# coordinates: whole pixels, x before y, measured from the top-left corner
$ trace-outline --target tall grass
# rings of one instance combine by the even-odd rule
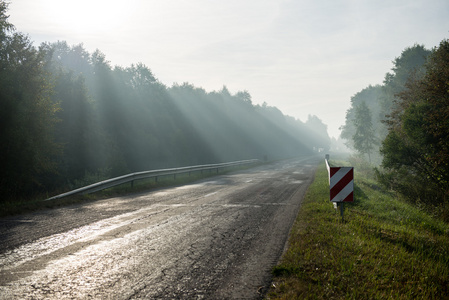
[[[366,174],[360,174],[355,169],[355,202],[345,205],[344,222],[329,201],[329,189],[327,171],[323,163],[317,171],[315,180],[308,191],[297,219],[291,232],[288,249],[277,266],[273,270],[274,279],[271,289],[267,295],[267,299],[449,299],[449,225],[427,214],[420,208],[401,201],[391,194],[383,190]]]

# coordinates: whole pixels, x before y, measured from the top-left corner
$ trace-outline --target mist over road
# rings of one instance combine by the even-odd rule
[[[317,165],[322,157],[311,157],[268,164],[248,170],[213,177],[184,186],[169,188],[133,195],[102,200],[90,203],[8,218],[0,219],[0,299],[47,298],[157,299],[166,298],[199,299],[259,299],[268,287],[271,279],[270,271],[282,254],[289,231],[297,214],[303,196],[312,179]]]

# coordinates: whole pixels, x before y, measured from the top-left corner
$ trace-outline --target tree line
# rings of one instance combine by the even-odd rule
[[[370,86],[351,97],[351,108],[346,112],[346,121],[342,129],[342,135],[347,141],[349,146],[378,166],[376,170],[379,181],[393,190],[405,195],[410,201],[425,203],[440,207],[448,206],[449,184],[449,40],[442,40],[438,46],[429,51],[422,44],[407,48],[393,62],[392,72],[386,74],[383,85]]]
[[[310,116],[306,122],[285,115],[275,107],[264,105],[254,105],[250,94],[246,91],[231,93],[225,85],[220,91],[208,92],[189,83],[175,84],[169,87],[160,82],[146,65],[137,63],[127,67],[113,66],[99,49],[90,54],[81,44],[70,46],[64,41],[42,44],[38,47],[34,46],[27,35],[16,31],[13,25],[8,22],[7,3],[0,1],[0,160],[1,166],[0,191],[3,200],[12,200],[43,192],[67,189],[126,173],[153,169],[222,162],[256,158],[278,159],[311,153],[315,149],[328,149],[330,144],[327,128],[317,116]]]

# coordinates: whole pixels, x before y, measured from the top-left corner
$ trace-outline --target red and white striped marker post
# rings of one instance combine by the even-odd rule
[[[353,202],[353,192],[354,188],[353,177],[353,167],[330,167],[329,173],[330,179],[329,178],[330,190],[330,201],[335,202]]]
[[[340,211],[343,221],[344,202],[353,202],[354,200],[353,192],[354,188],[354,172],[353,167],[330,167],[328,162],[329,156],[327,154],[325,159],[328,172],[329,176],[330,194],[330,201],[334,203],[334,208],[340,207]]]

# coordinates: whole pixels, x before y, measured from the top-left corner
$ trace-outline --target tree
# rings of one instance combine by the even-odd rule
[[[384,80],[384,85],[388,87],[389,90],[388,93],[393,96],[400,92],[404,90],[407,83],[411,74],[414,73],[420,76],[425,73],[425,65],[427,58],[431,52],[422,45],[415,44],[413,47],[408,47],[404,49],[400,56],[394,59],[393,64],[392,73],[387,73]]]
[[[141,63],[135,64],[137,65],[132,64],[131,67],[127,68],[126,71],[130,76],[130,83],[132,87],[139,89],[147,87],[157,82],[156,78],[154,76],[151,71],[148,67]]]
[[[372,130],[377,141],[381,141],[385,139],[388,133],[388,124],[392,122],[396,117],[396,111],[402,112],[402,109],[397,107],[398,103],[398,95],[406,89],[406,83],[411,77],[418,78],[423,75],[425,71],[424,65],[430,52],[421,45],[416,45],[404,49],[400,56],[394,59],[392,70],[386,74],[383,85],[369,86],[351,97],[351,107],[347,110],[345,123],[341,128],[341,137],[347,141],[345,144],[350,148],[361,151],[354,146],[354,137],[356,134],[355,116],[356,108],[364,101],[371,114]],[[374,142],[369,153],[369,159],[376,164],[380,164],[382,160],[381,154],[379,150],[380,142]],[[364,148],[363,144],[357,146]]]
[[[45,176],[57,168],[53,158],[58,154],[60,147],[54,142],[52,134],[56,121],[55,113],[58,109],[58,105],[52,102],[50,97],[52,88],[43,67],[44,54],[33,47],[28,37],[20,33],[13,32],[12,27],[8,22],[5,13],[7,6],[4,1],[0,1],[0,36],[1,40],[0,61],[0,163],[1,167],[0,186],[0,192],[12,198],[33,192],[37,188],[41,187],[45,182]]]
[[[331,141],[327,131],[327,125],[324,124],[321,119],[314,115],[308,115],[308,118],[305,124],[309,129],[313,135],[312,139],[313,147],[317,149],[322,149],[323,151],[327,151],[330,149],[330,145]]]
[[[248,91],[244,90],[245,91],[240,91],[235,94],[235,97],[244,103],[251,107],[252,107],[252,99],[250,93]]]
[[[352,138],[354,143],[354,148],[362,154],[367,154],[371,164],[371,154],[377,142],[373,126],[371,112],[365,102],[361,102],[357,107],[356,105],[354,122],[355,128],[355,132]]]
[[[316,117],[311,117],[308,123],[309,128],[303,123],[285,115],[276,107],[253,105],[251,95],[245,90],[232,95],[225,85],[220,91],[209,92],[189,84],[175,85],[170,89],[158,81],[149,68],[139,63],[126,68],[113,66],[106,59],[105,55],[98,50],[91,54],[84,49],[82,44],[70,46],[66,42],[44,43],[38,49],[34,48],[27,36],[13,31],[13,26],[8,23],[5,13],[7,6],[4,1],[0,0],[0,162],[2,173],[0,180],[0,192],[11,197],[24,196],[50,188],[69,188],[81,181],[86,183],[98,176],[109,177],[143,170],[256,158],[268,157],[274,159],[290,157],[311,152],[312,144],[318,148],[327,148],[329,143],[326,126]]]
[[[54,88],[53,101],[59,103],[61,109],[57,112],[57,117],[61,120],[55,130],[55,140],[63,146],[63,152],[59,158],[58,167],[59,176],[67,180],[73,180],[82,178],[88,171],[95,171],[94,155],[92,149],[94,144],[93,141],[98,140],[98,136],[94,137],[92,133],[95,133],[92,104],[88,96],[83,77],[79,76],[75,77],[72,72],[58,72],[54,71],[55,81]]]
[[[0,42],[2,42],[2,43],[6,40],[8,32],[13,30],[14,28],[13,24],[9,23],[8,18],[9,17],[6,13],[8,9],[8,3],[4,1],[0,1]],[[4,49],[4,47],[1,48]]]
[[[381,112],[380,103],[383,93],[383,87],[379,85],[373,86],[371,85],[351,97],[351,107],[347,110],[345,124],[341,128],[341,137],[346,140],[346,146],[352,149],[359,150],[354,147],[354,142],[353,138],[356,133],[356,127],[355,122],[356,118],[355,114],[358,106],[362,105],[362,104],[368,108],[370,112],[373,130],[376,136],[381,137],[382,135],[384,125],[381,122],[385,114]],[[371,154],[378,152],[378,146],[374,145]]]
[[[407,89],[398,95],[399,99],[394,112],[388,122],[390,131],[382,145],[382,151],[384,158],[382,165],[386,169],[384,175],[394,179],[395,188],[414,197],[419,197],[423,200],[430,201],[443,201],[447,198],[449,191],[449,144],[448,140],[449,132],[449,42],[445,40],[440,43],[439,47],[433,50],[426,65],[426,71],[424,75],[411,78],[407,84]],[[420,189],[414,194],[410,195],[410,180],[416,187],[419,183]]]
[[[391,125],[391,122],[395,122],[404,109],[401,105],[404,103],[399,99],[399,95],[407,89],[407,83],[413,80],[415,81],[422,77],[425,73],[425,64],[427,59],[431,52],[420,45],[415,45],[412,47],[408,47],[402,52],[401,56],[396,58],[393,62],[394,64],[392,73],[387,73],[385,77],[383,89],[384,95],[380,99],[380,111],[382,115],[381,121],[387,125]],[[388,130],[383,132],[382,137],[383,139],[388,132]]]

